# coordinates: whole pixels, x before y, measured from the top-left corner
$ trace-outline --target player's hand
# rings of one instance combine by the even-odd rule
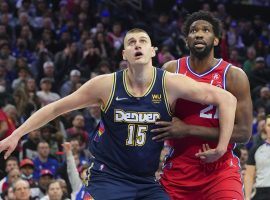
[[[182,138],[186,136],[188,127],[184,122],[177,118],[173,118],[171,122],[161,121],[156,122],[155,124],[161,127],[151,130],[151,132],[156,134],[156,136],[151,139],[158,141],[162,141],[173,138]]]
[[[5,159],[7,159],[14,150],[16,147],[20,138],[18,135],[13,132],[13,134],[12,134],[6,138],[4,140],[0,141],[0,153],[4,151],[5,151],[4,158]]]
[[[196,157],[198,157],[204,162],[208,163],[217,161],[218,159],[224,155],[225,151],[223,150],[215,149],[211,149],[208,144],[203,144],[202,149],[200,149],[198,153],[195,154]]]

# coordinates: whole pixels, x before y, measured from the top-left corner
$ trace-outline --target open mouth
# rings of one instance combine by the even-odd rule
[[[135,58],[139,58],[144,55],[143,54],[142,52],[136,52],[135,54]]]
[[[202,48],[206,46],[206,43],[203,41],[196,41],[195,43],[194,41],[194,46],[197,48]]]

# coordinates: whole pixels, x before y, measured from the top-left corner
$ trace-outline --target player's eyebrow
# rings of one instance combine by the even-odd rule
[[[146,39],[147,41],[148,38],[144,36],[140,36],[142,37],[139,37],[139,39]],[[128,39],[127,42],[128,42],[135,39],[136,38],[132,37]]]

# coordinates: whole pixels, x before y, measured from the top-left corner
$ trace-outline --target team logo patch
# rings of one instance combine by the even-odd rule
[[[152,102],[155,103],[160,103],[162,99],[162,98],[161,94],[152,94]]]
[[[215,72],[212,76],[212,79],[215,80],[220,80],[221,78],[220,74],[216,73]]]
[[[94,199],[87,191],[84,195],[83,200],[94,200]]]

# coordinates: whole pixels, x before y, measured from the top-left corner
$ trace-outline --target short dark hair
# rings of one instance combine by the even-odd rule
[[[199,12],[195,12],[188,16],[183,26],[183,32],[186,37],[188,36],[191,24],[196,21],[201,20],[203,20],[209,22],[213,27],[213,29],[215,36],[219,38],[221,34],[221,24],[220,20],[214,17],[210,12],[202,11],[197,11]]]

